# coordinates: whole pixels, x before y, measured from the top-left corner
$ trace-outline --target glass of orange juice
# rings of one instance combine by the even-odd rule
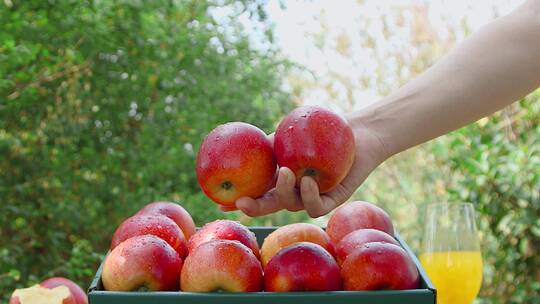
[[[473,205],[469,203],[435,203],[427,206],[423,245],[423,251],[420,256],[420,261],[437,289],[437,304],[469,304],[473,302],[481,288],[483,267],[480,248],[475,221],[475,213]]]

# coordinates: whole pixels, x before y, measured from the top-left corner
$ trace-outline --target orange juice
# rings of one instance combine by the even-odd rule
[[[479,292],[482,280],[482,273],[483,265],[480,251],[450,251],[446,252],[433,252],[425,253],[420,255],[420,260],[424,268],[433,282],[437,290],[437,303],[442,304],[471,304]]]

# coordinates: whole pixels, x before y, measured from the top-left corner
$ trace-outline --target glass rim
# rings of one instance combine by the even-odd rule
[[[437,202],[435,203],[430,203],[426,205],[424,210],[428,213],[433,212],[433,210],[441,210],[439,209],[448,210],[455,210],[460,209],[465,210],[469,210],[474,213],[476,218],[476,209],[473,203],[465,202]]]
[[[440,206],[469,206],[473,208],[474,210],[474,204],[469,202],[434,202],[432,203],[428,203],[426,206],[426,208],[428,208]]]

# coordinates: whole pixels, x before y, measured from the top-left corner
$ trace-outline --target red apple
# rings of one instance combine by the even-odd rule
[[[211,292],[216,291],[239,292],[250,292],[261,291],[263,286],[263,274],[261,265],[259,261],[250,249],[238,241],[224,240],[214,240],[200,245],[186,258],[181,275],[181,290],[188,292]]]
[[[370,228],[380,230],[393,236],[394,232],[392,222],[388,214],[382,209],[370,203],[361,201],[356,201],[347,203],[338,208],[330,218],[328,222],[326,231],[330,237],[334,244],[338,244],[343,237],[354,230]]]
[[[333,254],[333,248],[329,237],[323,229],[315,225],[306,223],[296,223],[287,225],[281,227],[269,234],[265,239],[261,248],[261,260],[264,268],[268,262],[277,252],[286,247],[295,243],[302,242],[311,242],[321,246],[330,253]]]
[[[374,290],[387,289],[394,290],[413,289],[418,288],[419,282],[419,273],[414,263],[405,250],[400,247],[390,243],[372,242],[364,245],[356,249],[347,257],[343,263],[341,271],[345,290]]]
[[[339,265],[341,265],[348,255],[357,248],[358,248],[367,243],[376,242],[381,242],[394,244],[400,246],[398,242],[394,238],[388,234],[382,231],[374,229],[360,229],[352,232],[343,237],[336,247],[336,259]]]
[[[173,291],[179,289],[179,282],[182,265],[182,260],[177,252],[164,240],[154,235],[139,235],[128,239],[121,243],[112,250],[106,258],[103,268],[102,275],[102,279],[103,285],[106,290],[117,291],[133,291],[143,288],[152,291]]]
[[[355,155],[355,142],[353,132],[345,120],[333,112],[317,106],[303,106],[292,111],[282,120],[276,130],[274,138],[274,150],[278,165],[282,167],[287,167],[293,171],[297,178],[297,187],[303,176],[312,176],[318,184],[320,193],[325,193],[334,189],[347,175],[353,163]]]
[[[196,231],[196,227],[194,222],[191,216],[181,205],[171,202],[157,201],[159,202],[154,202],[147,205],[140,210],[137,214],[158,214],[166,216],[173,220],[179,227],[182,231],[187,241]]]
[[[68,287],[71,293],[76,301],[76,304],[88,304],[88,299],[86,294],[84,290],[78,285],[72,281],[68,279],[61,277],[52,277],[40,283],[41,286],[47,288],[52,289],[58,286],[64,286]]]
[[[339,267],[334,258],[322,246],[309,242],[298,242],[283,249],[270,259],[265,269],[265,290],[272,292],[313,291],[333,291],[341,289],[341,280]]]
[[[38,285],[33,286],[28,288],[16,289],[13,293],[10,299],[9,304],[78,304],[67,286],[63,285],[50,288]]]
[[[199,245],[214,240],[234,240],[238,241],[249,248],[258,259],[260,258],[259,248],[255,234],[246,227],[238,222],[230,220],[216,220],[205,225],[197,232],[193,236],[189,241],[188,247],[191,254]]]
[[[271,188],[276,170],[276,164],[271,143],[263,131],[252,125],[240,122],[232,122],[218,126],[208,134],[201,145],[197,156],[196,167],[196,172],[199,184],[206,195],[216,203],[226,206],[234,206],[236,200],[242,197],[259,197],[265,193]]]
[[[182,231],[176,223],[168,217],[161,215],[146,215],[142,214],[130,217],[121,224],[114,233],[111,244],[111,250],[124,241],[134,236],[150,234],[150,235],[154,235],[166,241],[174,249],[179,253],[181,258],[187,257],[187,242]]]

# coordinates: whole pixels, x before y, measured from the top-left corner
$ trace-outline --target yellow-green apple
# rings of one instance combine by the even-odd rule
[[[216,203],[226,206],[234,206],[236,200],[243,196],[255,198],[261,196],[271,188],[276,170],[276,163],[271,142],[263,131],[252,125],[240,122],[231,122],[217,127],[206,136],[198,152],[196,163],[196,172],[198,181],[205,194]]]
[[[63,285],[52,288],[49,288],[38,285],[33,285],[35,286],[20,289],[16,289],[11,296],[9,304],[78,304],[67,286]]]
[[[171,219],[163,215],[151,215],[140,214],[131,217],[127,219],[118,227],[113,236],[111,244],[111,250],[124,241],[134,236],[150,234],[150,235],[154,235],[166,241],[174,249],[178,252],[181,258],[187,256],[188,251],[187,246],[187,242],[182,231],[176,223]]]
[[[190,254],[199,246],[204,243],[214,240],[234,240],[238,241],[252,250],[253,253],[259,260],[260,256],[259,248],[255,234],[246,227],[238,222],[230,220],[216,220],[205,225],[198,231],[193,236],[189,241],[188,246]]]
[[[333,291],[341,289],[341,279],[339,267],[332,255],[319,245],[308,242],[300,242],[291,245],[281,250],[273,257],[269,261],[265,269],[265,290],[272,292],[313,291]]]
[[[341,239],[346,235],[351,232],[358,229],[364,229],[368,228],[380,230],[393,236],[394,230],[390,217],[384,210],[370,203],[361,201],[354,201],[345,204],[338,208],[330,218],[328,222],[326,231],[330,237],[334,244],[338,244]]]
[[[86,294],[84,290],[78,285],[72,281],[66,278],[60,277],[52,277],[40,283],[41,286],[47,288],[52,289],[59,286],[64,286],[68,287],[77,304],[88,304],[88,299]]]
[[[186,240],[188,240],[196,231],[196,227],[194,222],[190,214],[180,205],[172,202],[158,201],[159,202],[154,202],[147,205],[140,210],[137,214],[158,214],[166,216],[173,220],[179,227],[182,231]]]
[[[393,237],[386,233],[382,231],[374,229],[358,229],[348,234],[344,237],[341,240],[335,247],[335,253],[336,259],[339,265],[341,265],[348,255],[357,248],[358,248],[367,243],[374,242],[382,242],[394,244],[400,246],[398,242]]]
[[[295,223],[280,227],[271,233],[265,238],[261,248],[261,262],[265,268],[268,262],[277,252],[286,247],[295,243],[302,242],[311,242],[320,245],[330,253],[333,254],[334,250],[329,237],[323,229],[315,225],[306,223]]]
[[[130,238],[121,243],[112,250],[106,258],[103,268],[102,275],[102,280],[104,288],[111,291],[132,291],[142,289],[153,291],[170,291],[179,290],[179,283],[180,275],[183,263],[181,258],[178,253],[164,240],[154,235],[138,235]]]
[[[238,292],[252,292],[261,291],[263,287],[263,274],[262,267],[259,261],[250,249],[238,241],[228,240],[214,240],[202,244],[196,248],[189,254],[184,263],[181,275],[181,290],[188,292],[211,292],[215,291]]]
[[[413,289],[418,288],[419,282],[419,273],[414,263],[405,250],[399,246],[389,243],[377,242],[373,242],[362,245],[351,252],[342,264],[341,273],[343,280],[345,290],[382,290],[380,289],[394,290]]]
[[[292,111],[281,121],[276,130],[274,138],[274,152],[276,156],[277,162],[280,167],[287,167],[295,173],[298,187],[302,176],[311,176],[318,184],[319,192],[324,193],[331,191],[343,180],[348,173],[353,163],[355,156],[355,141],[353,133],[347,122],[341,117],[333,112],[317,106],[303,106]]]

